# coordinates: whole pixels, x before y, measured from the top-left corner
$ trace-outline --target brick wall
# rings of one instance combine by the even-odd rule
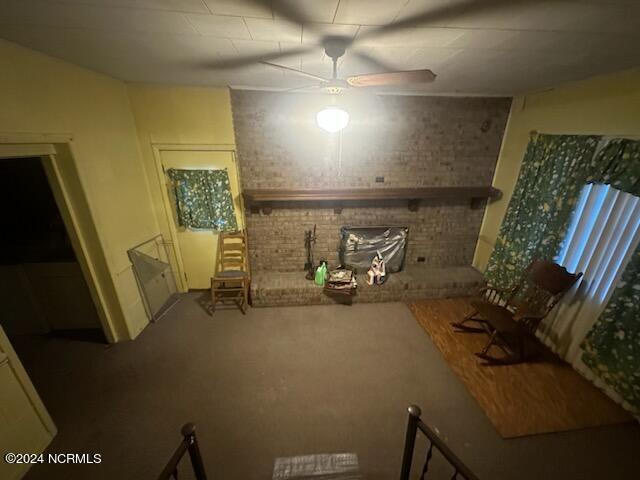
[[[303,94],[287,94],[234,90],[232,94],[232,106],[242,188],[370,188],[487,185],[491,182],[511,100],[503,98],[416,97],[360,95],[340,98],[341,105],[351,114],[351,121],[341,134],[328,134],[315,126],[315,113],[326,105],[326,97]],[[411,212],[404,206],[343,208],[341,215],[327,208],[297,208],[275,209],[270,215],[246,213],[252,270],[296,271],[302,269],[305,261],[304,231],[317,223],[316,259],[327,258],[332,266],[336,264],[339,227],[343,225],[405,225],[410,228],[407,263],[416,264],[418,257],[424,257],[426,265],[436,267],[467,265],[471,263],[484,209],[470,209],[468,202],[422,201],[418,212]],[[384,183],[376,183],[376,177],[384,177]]]

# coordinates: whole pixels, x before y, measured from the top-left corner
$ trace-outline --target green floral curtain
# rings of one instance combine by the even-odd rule
[[[176,202],[178,220],[180,225],[192,229],[212,229],[220,231],[232,231],[237,230],[237,223],[227,170],[192,170],[170,169],[168,174],[173,184]]]
[[[640,197],[640,141],[616,138],[604,141],[604,145],[599,150],[594,163],[593,173],[589,176],[588,181],[592,183],[601,183],[608,184],[615,188]]]
[[[605,310],[585,339],[582,345],[583,351],[582,360],[592,371],[619,394],[636,415],[640,415],[640,245],[625,270]],[[640,195],[640,141],[615,139],[608,142],[598,154],[598,160],[601,170],[595,174],[594,180],[598,180],[635,195]]]
[[[605,310],[587,336],[582,345],[583,351],[582,360],[593,372],[615,390],[631,407],[636,414],[640,416],[640,248],[638,248],[626,269]]]
[[[592,136],[560,135],[539,135],[531,140],[527,148],[512,198],[499,232],[495,247],[488,264],[486,278],[493,285],[499,288],[507,288],[517,283],[522,272],[534,258],[553,258],[559,250],[580,192],[593,170],[594,154],[600,137]]]
[[[533,258],[553,258],[560,252],[564,236],[571,221],[571,216],[581,190],[586,183],[604,183],[631,194],[640,195],[640,142],[627,139],[602,140],[595,136],[540,135],[529,143],[522,165],[519,177],[486,272],[487,280],[497,287],[506,288],[516,283],[521,273]],[[622,397],[640,415],[640,246],[627,267],[605,310],[583,342],[583,361],[590,368]]]

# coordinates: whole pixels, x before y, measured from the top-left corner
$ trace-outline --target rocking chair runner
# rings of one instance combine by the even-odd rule
[[[480,289],[480,296],[470,301],[474,310],[460,322],[452,323],[457,332],[481,332],[489,335],[489,340],[483,350],[475,354],[490,365],[520,363],[527,359],[526,344],[527,340],[532,338],[541,321],[547,316],[562,297],[581,277],[583,273],[571,274],[563,267],[550,261],[534,260],[527,268],[520,283],[507,290],[500,290],[490,286]],[[492,346],[500,348],[506,356],[497,358],[489,353]],[[475,322],[477,326],[470,326],[469,322]]]

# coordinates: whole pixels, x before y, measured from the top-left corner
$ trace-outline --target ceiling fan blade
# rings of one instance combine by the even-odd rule
[[[370,30],[356,37],[356,41],[366,38],[377,36],[381,34],[393,32],[407,28],[422,26],[425,24],[437,25],[465,14],[472,14],[483,13],[492,11],[507,7],[511,8],[520,4],[533,3],[539,0],[459,0],[444,3],[440,6],[428,10]]]
[[[298,69],[265,61],[260,61],[259,63],[272,67],[285,71],[294,73],[326,83],[331,81],[330,79],[303,71]]]
[[[420,83],[430,83],[437,77],[431,70],[424,69],[422,70],[400,71],[359,75],[355,76],[351,76],[346,79],[347,83],[354,87],[385,86],[404,85]]]
[[[310,52],[317,47],[311,46],[291,49],[283,51],[238,57],[233,57],[224,59],[209,61],[204,64],[207,68],[216,69],[232,69],[247,66],[255,65],[256,63],[285,58],[301,54],[305,54]]]
[[[250,0],[255,4],[259,5],[272,10],[274,14],[293,23],[300,24],[309,24],[313,23],[311,18],[301,8],[296,5],[294,1],[288,0]]]

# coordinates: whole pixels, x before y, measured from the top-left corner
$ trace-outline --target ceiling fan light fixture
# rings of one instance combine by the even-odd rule
[[[349,122],[349,113],[341,108],[334,106],[329,106],[319,111],[316,115],[316,121],[318,126],[329,133],[335,133],[345,128]]]

